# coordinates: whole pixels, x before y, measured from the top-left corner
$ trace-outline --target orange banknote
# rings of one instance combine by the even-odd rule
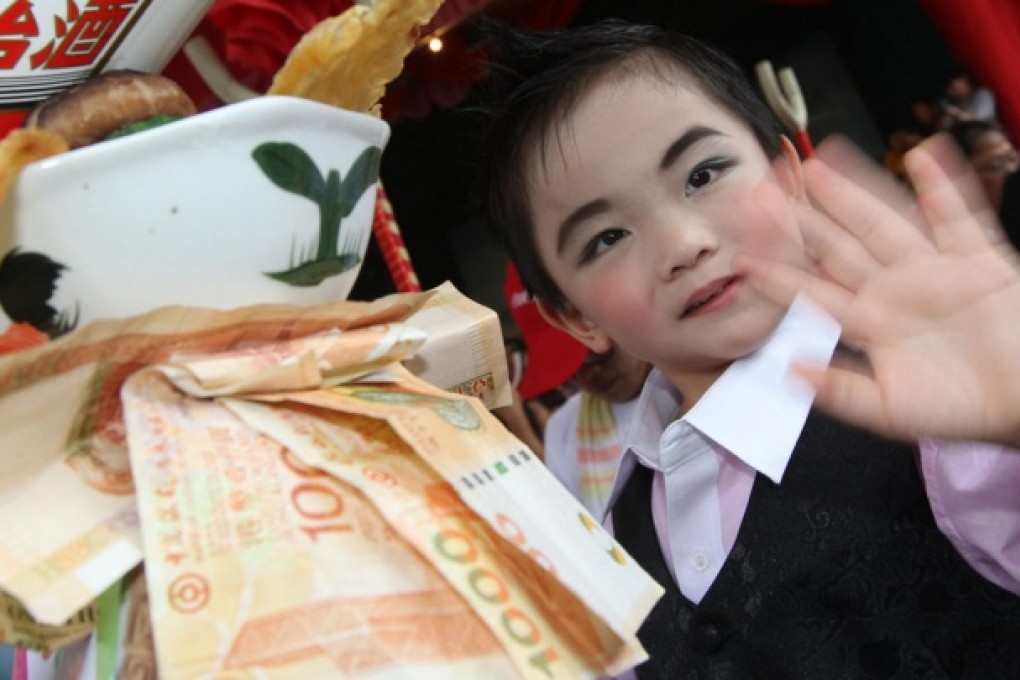
[[[124,389],[128,431],[146,552],[145,568],[156,649],[161,677],[312,678],[362,677],[400,671],[404,677],[467,678],[513,677],[513,668],[495,637],[449,583],[398,534],[361,492],[306,464],[280,443],[247,426],[218,402],[182,397],[156,370],[133,375]]]
[[[131,319],[96,322],[58,340],[0,358],[0,589],[18,599],[37,623],[60,627],[143,558],[119,392],[125,379],[143,366],[164,362],[177,353],[208,353],[280,340],[285,342],[334,329],[368,328],[406,318],[427,300],[429,293],[392,296],[372,303],[345,302],[318,307],[256,306],[230,312],[171,307]],[[0,613],[0,635],[10,629],[9,623]]]
[[[495,529],[466,506],[449,485],[421,460],[413,448],[401,439],[385,421],[342,412],[304,408],[290,404],[266,405],[231,399],[225,404],[249,425],[286,445],[301,460],[362,491],[395,530],[436,568],[490,628],[524,678],[576,678],[605,676],[625,644],[549,571],[497,533]]]
[[[592,612],[606,622],[618,637],[631,642],[617,662],[627,668],[645,657],[633,635],[663,592],[660,586],[637,564],[548,471],[542,463],[476,400],[441,390],[396,367],[401,381],[393,386],[353,385],[282,395],[261,395],[264,400],[283,400],[383,420],[416,452],[420,459],[446,481],[466,505],[506,539],[571,588]],[[563,521],[550,521],[555,516]]]

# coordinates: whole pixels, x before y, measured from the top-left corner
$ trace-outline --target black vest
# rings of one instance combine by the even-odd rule
[[[616,540],[667,590],[638,633],[651,659],[637,668],[640,678],[837,680],[843,678],[964,678],[976,680],[1020,680],[1020,600],[974,573],[935,525],[911,447],[880,439],[812,412],[780,486],[758,474],[742,526],[724,567],[700,604],[694,605],[677,590],[657,543],[650,505],[651,471],[638,465],[613,510]]]

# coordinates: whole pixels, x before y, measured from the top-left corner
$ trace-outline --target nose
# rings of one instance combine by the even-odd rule
[[[696,267],[703,261],[709,258],[718,248],[718,241],[714,231],[703,218],[693,215],[686,211],[664,211],[656,221],[654,232],[656,236],[652,241],[655,261],[659,262],[658,269],[663,280],[671,280]]]

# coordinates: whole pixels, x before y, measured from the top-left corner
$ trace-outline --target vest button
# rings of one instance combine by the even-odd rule
[[[697,650],[703,653],[712,653],[718,651],[722,646],[724,641],[722,633],[719,627],[707,617],[696,617],[691,628],[690,638],[693,645]]]

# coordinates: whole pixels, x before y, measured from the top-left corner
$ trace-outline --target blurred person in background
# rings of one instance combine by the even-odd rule
[[[1014,172],[1003,181],[1002,191],[999,208],[999,216],[1002,227],[1014,248],[1020,250],[1020,172]]]
[[[914,121],[914,125],[919,131],[923,139],[946,129],[954,120],[945,112],[939,102],[934,99],[921,97],[914,99],[911,106],[911,111]]]
[[[576,389],[570,381],[588,356],[588,348],[567,334],[549,325],[540,312],[533,298],[524,287],[516,270],[512,265],[508,265],[504,281],[503,294],[518,330],[523,347],[509,347],[508,359],[515,391],[515,405],[494,411],[503,423],[542,458],[541,445],[546,425],[552,413],[561,406]],[[525,429],[522,422],[525,418],[531,427]],[[539,449],[531,443],[537,440]]]
[[[632,356],[616,346],[604,353],[590,352],[573,379],[580,391],[570,397],[550,418],[545,431],[546,464],[557,479],[596,517],[601,517],[608,503],[626,432],[643,386],[651,367],[649,363]]]
[[[544,460],[544,447],[539,430],[539,425],[529,412],[519,391],[519,385],[523,369],[523,364],[525,351],[523,342],[514,338],[508,338],[505,342],[505,348],[508,366],[508,374],[511,387],[513,400],[510,405],[493,409],[492,412],[504,425],[510,431],[540,458]]]
[[[996,106],[994,94],[988,88],[976,86],[966,72],[956,71],[950,75],[945,84],[941,106],[944,112],[955,122],[974,120],[995,121],[996,117]]]
[[[977,120],[967,120],[955,123],[948,130],[974,170],[995,210],[999,211],[1002,201],[1003,187],[1007,177],[1015,173],[1020,165],[1020,158],[1016,148],[999,125],[993,121]]]

